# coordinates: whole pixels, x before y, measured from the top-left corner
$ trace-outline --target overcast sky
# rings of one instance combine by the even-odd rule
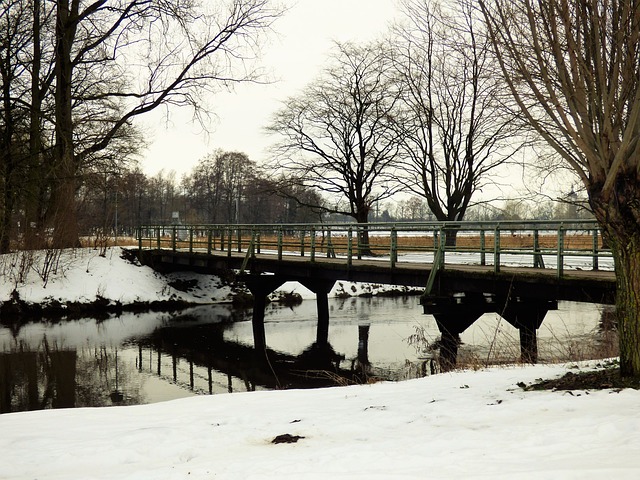
[[[230,151],[246,152],[253,161],[262,162],[266,156],[265,148],[275,140],[262,132],[271,114],[279,108],[280,102],[297,93],[318,74],[331,49],[333,40],[344,41],[366,41],[381,35],[397,13],[397,0],[287,0],[292,7],[274,26],[277,35],[271,35],[271,43],[266,49],[261,63],[277,81],[269,85],[239,85],[234,93],[218,95],[212,103],[218,119],[208,127],[214,133],[206,134],[200,126],[191,122],[191,114],[188,109],[172,110],[168,126],[158,113],[146,119],[145,127],[149,133],[149,147],[143,155],[141,165],[144,172],[152,176],[162,169],[166,171],[175,170],[179,179],[182,174],[190,172],[199,159],[218,148]]]

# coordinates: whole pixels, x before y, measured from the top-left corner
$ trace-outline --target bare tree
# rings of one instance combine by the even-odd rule
[[[199,218],[208,223],[223,223],[221,210],[223,187],[222,162],[220,156],[220,152],[215,152],[200,159],[190,174],[184,178],[182,182],[185,190],[190,198],[193,204],[197,205],[196,211],[199,213]]]
[[[591,208],[614,255],[617,278],[617,314],[620,339],[621,373],[625,376],[640,376],[640,153],[640,1],[636,0],[482,0],[479,4],[484,15],[494,49],[511,92],[529,122],[579,176],[587,191]]]
[[[62,0],[57,2],[56,21],[55,85],[56,113],[55,183],[52,193],[51,211],[58,246],[76,243],[78,234],[74,200],[77,174],[84,164],[107,147],[124,127],[131,124],[134,118],[165,104],[192,106],[197,114],[204,112],[202,94],[236,82],[254,80],[254,71],[245,69],[259,32],[268,27],[279,13],[269,7],[268,0],[231,0],[222,5],[197,4],[189,1],[99,0],[85,4],[79,0]],[[84,104],[94,122],[102,126],[90,141],[78,142],[73,107]],[[80,90],[78,85],[94,87]],[[115,79],[105,84],[104,78]]]
[[[267,0],[226,0],[219,2],[195,2],[188,0],[63,0],[52,2],[37,0],[3,0],[0,16],[0,52],[3,80],[3,110],[0,125],[4,142],[11,140],[13,148],[3,148],[0,171],[24,182],[21,193],[12,187],[3,191],[0,237],[5,237],[11,223],[6,217],[22,211],[27,238],[33,223],[43,231],[46,224],[54,229],[54,243],[58,246],[76,245],[79,241],[76,197],[85,175],[121,168],[123,161],[133,156],[142,142],[134,122],[136,118],[164,105],[192,107],[195,119],[205,120],[211,110],[207,102],[212,93],[231,88],[237,82],[256,81],[261,77],[253,62],[259,50],[261,33],[267,30],[281,12]],[[17,137],[16,120],[21,122],[21,138]],[[18,156],[17,145],[23,150]]]
[[[394,51],[394,64],[398,74],[398,81],[402,83],[402,114],[398,123],[402,145],[401,153],[407,168],[402,170],[408,188],[411,192],[424,197],[436,218],[441,221],[457,221],[462,220],[474,197],[486,184],[495,182],[494,171],[507,163],[524,144],[520,123],[514,121],[514,115],[503,106],[505,84],[494,75],[490,44],[482,34],[483,23],[467,0],[459,0],[445,9],[439,0],[404,0],[402,4],[406,21],[395,27]],[[455,244],[455,230],[447,238],[448,245]]]
[[[27,2],[20,0],[11,0],[2,3],[0,11],[0,178],[0,254],[8,251],[14,223],[13,214],[19,198],[24,189],[24,171],[22,162],[28,152],[25,146],[28,133],[28,100],[30,87],[25,74],[29,63],[29,52],[31,41],[31,34],[28,22],[31,14]]]
[[[213,223],[243,223],[246,190],[256,180],[258,171],[257,166],[245,153],[218,150],[202,158],[193,170],[191,174],[185,177],[182,182],[193,202],[198,204],[197,212],[202,212],[203,221]]]
[[[398,147],[394,116],[398,98],[397,89],[387,74],[388,67],[387,56],[379,43],[360,46],[349,44],[338,44],[329,66],[321,74],[318,79],[297,96],[286,101],[285,105],[274,117],[267,129],[283,138],[277,145],[277,167],[288,173],[292,182],[319,190],[328,196],[326,211],[351,216],[359,223],[367,224],[373,204],[391,196],[397,189],[393,174]]]

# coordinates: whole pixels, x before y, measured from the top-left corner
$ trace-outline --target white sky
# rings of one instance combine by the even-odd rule
[[[212,102],[218,120],[209,127],[213,134],[204,133],[200,126],[191,122],[191,115],[188,109],[171,110],[169,128],[159,112],[145,119],[144,124],[151,134],[149,148],[143,155],[141,166],[145,173],[153,175],[162,169],[166,171],[175,170],[179,176],[190,172],[200,158],[217,149],[242,151],[248,154],[250,159],[261,163],[266,157],[265,149],[273,142],[263,131],[271,116],[285,99],[296,94],[319,74],[333,41],[364,41],[372,39],[382,34],[397,13],[397,0],[289,0],[285,4],[291,5],[291,9],[274,25],[275,35],[271,35],[271,45],[267,46],[261,63],[277,81],[269,85],[239,85],[234,93],[218,95]]]

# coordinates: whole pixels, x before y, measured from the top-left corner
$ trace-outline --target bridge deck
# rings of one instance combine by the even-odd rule
[[[283,255],[281,260],[275,255],[266,253],[256,254],[247,259],[246,252],[213,252],[158,250],[141,250],[145,262],[166,270],[189,270],[205,273],[214,273],[226,269],[240,270],[244,264],[249,272],[279,275],[288,280],[321,279],[333,281],[351,281],[388,284],[425,288],[434,263],[415,261],[398,262],[393,266],[386,260],[374,258],[351,259],[349,263],[342,257],[335,258],[315,257],[312,261],[309,256]],[[459,292],[471,292],[545,299],[564,300],[612,304],[615,300],[616,279],[613,271],[570,269],[564,269],[561,279],[557,274],[557,270],[519,266],[502,266],[497,273],[492,265],[447,263],[438,273],[432,293],[438,295],[449,295]]]

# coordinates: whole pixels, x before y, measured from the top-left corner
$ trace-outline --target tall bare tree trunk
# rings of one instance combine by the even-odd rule
[[[7,204],[7,192],[9,187],[6,178],[6,161],[4,151],[0,157],[0,253],[8,253],[9,245],[10,224],[8,221],[8,217],[10,220],[10,214],[9,207]]]
[[[11,130],[10,107],[5,106],[9,103],[9,98],[5,92],[3,93],[5,116],[5,129],[0,140],[0,253],[5,253],[9,251],[9,242],[11,230],[11,192],[12,188],[10,178],[11,174],[12,152],[11,139],[12,135]],[[8,84],[5,89],[8,91]]]
[[[24,238],[24,247],[28,249],[39,248],[43,247],[44,235],[42,221],[42,212],[44,208],[42,204],[42,180],[43,174],[41,160],[42,150],[41,125],[42,94],[40,88],[41,60],[42,56],[41,45],[41,25],[40,16],[41,4],[40,0],[33,0],[33,59],[31,63],[31,98],[29,126],[29,157],[26,174],[25,197],[25,221],[22,229]]]
[[[590,192],[590,201],[595,214],[603,229],[603,237],[611,248],[614,258],[617,284],[616,313],[620,343],[620,366],[622,376],[638,376],[640,372],[640,218],[640,206],[637,193],[640,189],[640,181],[635,174],[621,176],[616,185],[615,201],[607,201],[596,193]]]
[[[637,376],[640,370],[640,235],[637,230],[626,246],[616,245],[613,248],[616,264],[617,290],[617,298],[616,302],[618,325],[620,340],[620,367],[622,376]]]
[[[365,256],[373,256],[374,254],[371,248],[368,224],[369,220],[370,207],[360,207],[356,213],[355,217],[356,221],[362,228],[358,231],[358,240],[359,254]]]
[[[56,79],[55,102],[56,136],[53,182],[48,216],[52,222],[54,230],[53,243],[55,248],[74,247],[80,245],[77,217],[76,192],[76,177],[78,170],[74,153],[72,107],[72,76],[73,66],[71,56],[72,47],[75,36],[78,16],[79,0],[58,0],[57,5],[56,36],[57,35],[55,73]]]
[[[16,195],[15,172],[16,160],[16,147],[14,143],[14,134],[16,126],[16,120],[14,114],[14,110],[11,99],[12,95],[12,83],[14,79],[12,73],[11,58],[7,54],[7,58],[0,58],[3,63],[1,70],[2,74],[2,110],[3,116],[2,121],[3,125],[2,138],[0,138],[0,253],[5,253],[9,251],[12,231],[12,217]]]

